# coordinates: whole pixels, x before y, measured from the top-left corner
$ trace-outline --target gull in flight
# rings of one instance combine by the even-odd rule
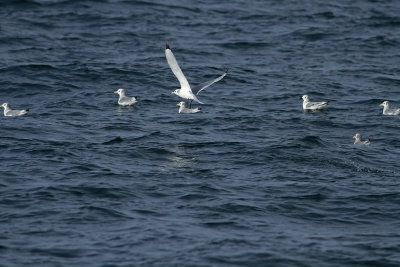
[[[188,108],[188,104],[186,102],[182,101],[176,105],[180,107],[179,109],[179,113],[196,113],[201,111],[201,108],[196,108],[194,109]]]
[[[366,145],[370,145],[371,141],[370,143],[370,139],[364,140],[366,141],[361,140],[361,135],[358,133],[354,136],[353,137],[355,140],[354,144]]]
[[[193,87],[190,86],[187,80],[179,66],[179,65],[167,42],[165,52],[167,61],[172,71],[177,78],[180,84],[181,88],[174,91],[171,93],[177,95],[182,98],[186,99],[189,103],[189,108],[191,108],[191,104],[193,100],[201,104],[205,104],[198,100],[197,96],[200,92],[214,83],[219,81],[227,75],[227,71],[217,78],[216,79],[205,82]]]
[[[383,114],[386,115],[400,115],[400,109],[393,109],[389,108],[389,101],[385,101],[379,105],[384,107],[383,110]]]
[[[12,110],[9,104],[7,103],[3,103],[0,107],[3,107],[4,109],[4,116],[9,116],[13,117],[20,116],[24,115],[28,113],[29,109],[21,110]]]
[[[309,99],[308,95],[304,95],[302,96],[303,102],[303,110],[319,110],[327,106],[329,101],[323,102],[310,102]]]
[[[125,95],[125,90],[123,89],[118,89],[118,90],[113,93],[115,93],[119,94],[119,97],[118,104],[124,106],[132,105],[138,102],[136,97],[129,97]]]

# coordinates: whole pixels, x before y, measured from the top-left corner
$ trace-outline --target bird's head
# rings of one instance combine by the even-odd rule
[[[389,105],[389,101],[384,101],[384,102],[379,105],[381,106],[388,107]]]
[[[181,102],[177,104],[178,105],[176,106],[185,107],[185,103],[186,102],[182,101]]]
[[[113,93],[116,93],[120,95],[125,93],[125,90],[123,89],[118,89],[118,90]]]

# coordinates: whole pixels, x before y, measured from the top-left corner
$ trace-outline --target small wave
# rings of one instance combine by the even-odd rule
[[[271,43],[259,41],[259,42],[240,41],[236,42],[222,43],[220,43],[217,45],[224,48],[233,49],[247,49],[258,48],[269,47],[273,45]]]
[[[119,143],[123,142],[123,139],[121,137],[117,137],[115,138],[114,138],[108,141],[104,142],[103,143],[103,144],[107,145],[116,144],[114,143]]]
[[[324,145],[324,143],[320,137],[318,136],[307,136],[305,137],[304,137],[298,140],[300,141],[300,142],[308,144],[313,144]]]
[[[15,65],[2,68],[0,71],[9,72],[14,72],[24,70],[36,70],[34,71],[43,70],[55,70],[58,68],[54,66],[49,64],[23,64],[21,65]]]
[[[49,249],[41,248],[35,248],[30,250],[30,253],[37,254],[44,256],[49,256],[49,255],[62,258],[76,258],[81,257],[82,251],[81,249],[65,249],[53,248]]]

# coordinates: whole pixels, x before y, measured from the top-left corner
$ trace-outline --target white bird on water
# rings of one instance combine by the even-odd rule
[[[361,135],[358,133],[354,136],[353,137],[355,140],[354,144],[366,145],[370,145],[371,144],[370,139],[367,139],[363,141],[362,139],[361,141]]]
[[[129,97],[125,95],[125,90],[123,89],[118,89],[118,90],[113,93],[115,93],[119,94],[119,97],[118,104],[124,106],[132,105],[138,102],[136,97]]]
[[[180,106],[179,111],[179,113],[197,113],[201,111],[201,108],[193,108],[195,109],[188,108],[188,104],[186,102],[182,101],[176,105],[179,106]]]
[[[303,110],[319,110],[327,106],[329,101],[323,102],[310,102],[308,95],[304,95],[302,96],[303,102]]]
[[[7,103],[3,103],[0,107],[3,107],[4,109],[4,116],[8,116],[15,117],[24,115],[28,113],[29,109],[21,110],[12,110],[9,104]]]
[[[389,101],[385,101],[379,105],[384,107],[383,110],[383,114],[386,115],[400,115],[400,109],[393,109],[389,108]]]
[[[181,88],[174,91],[171,93],[177,95],[182,98],[186,99],[189,103],[190,100],[189,108],[191,107],[191,103],[193,100],[201,104],[205,104],[198,100],[197,96],[200,92],[214,83],[219,81],[227,75],[227,71],[217,78],[200,84],[191,88],[189,84],[181,69],[180,68],[178,63],[167,42],[165,52],[167,61],[172,71],[177,78],[180,84]]]

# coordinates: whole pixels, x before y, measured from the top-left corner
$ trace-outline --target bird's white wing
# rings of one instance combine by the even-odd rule
[[[170,48],[168,44],[166,44],[166,48],[165,52],[167,61],[172,71],[177,78],[180,84],[182,90],[188,90],[190,93],[191,91],[190,86],[187,80],[179,66],[179,65]]]
[[[215,83],[219,81],[227,75],[228,69],[227,71],[217,78],[209,81],[205,82],[193,87],[192,90],[193,94],[197,95],[199,92]]]
[[[11,110],[7,112],[7,116],[20,116],[25,114],[30,110],[28,109],[24,110]]]
[[[400,109],[392,109],[391,112],[393,112],[394,115],[400,115]]]
[[[306,108],[309,109],[318,109],[326,106],[327,104],[328,106],[328,102],[310,102],[306,104]]]

